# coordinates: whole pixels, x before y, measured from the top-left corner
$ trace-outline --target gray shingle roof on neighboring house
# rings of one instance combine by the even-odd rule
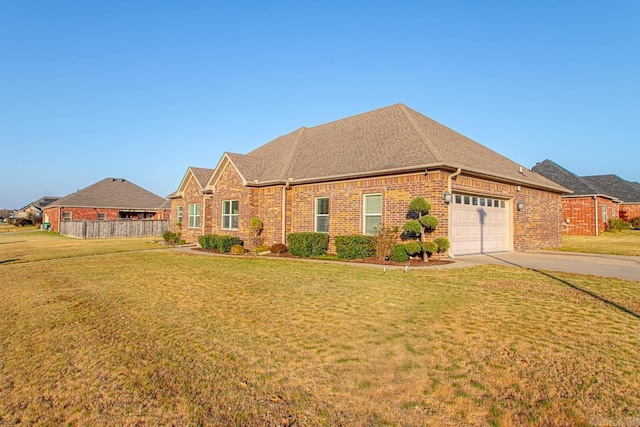
[[[567,192],[566,188],[540,175],[525,168],[488,148],[401,104],[391,106],[317,126],[309,128],[303,127],[289,134],[280,137],[246,154],[224,153],[249,185],[264,185],[287,182],[290,178],[294,182],[309,182],[424,170],[431,167],[461,168],[465,171],[559,192]]]
[[[27,205],[20,209],[21,211],[26,209],[30,206],[33,206],[41,210],[42,209],[52,203],[59,199],[60,199],[60,197],[50,196],[45,196]]]
[[[48,207],[56,206],[69,207],[94,207],[124,209],[131,209],[154,210],[160,209],[167,200],[131,182],[121,178],[105,178],[105,179],[51,203]]]
[[[543,161],[538,163],[530,169],[563,186],[572,191],[574,196],[596,195],[602,193],[580,177],[550,160],[546,159]]]
[[[619,199],[624,203],[640,203],[640,190],[631,182],[625,180],[613,174],[607,175],[585,176],[581,178],[600,191],[611,195]]]

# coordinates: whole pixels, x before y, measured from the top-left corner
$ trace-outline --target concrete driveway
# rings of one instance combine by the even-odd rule
[[[635,281],[640,281],[640,257],[628,256],[606,255],[575,253],[550,251],[538,251],[534,252],[509,252],[488,254],[457,256],[454,263],[449,266],[461,267],[486,264],[494,264],[512,266],[551,271],[559,271],[582,274],[588,274],[606,277],[620,278]]]

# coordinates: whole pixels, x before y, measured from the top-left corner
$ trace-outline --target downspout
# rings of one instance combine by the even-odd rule
[[[58,213],[57,224],[57,232],[60,233],[60,229],[61,213],[61,207],[59,204],[58,209]],[[54,231],[56,231],[55,229]]]
[[[597,196],[595,195],[593,196],[594,200],[595,218],[595,235],[598,236],[599,234],[599,224],[598,209]]]
[[[456,172],[448,176],[448,192],[451,193],[452,193],[452,180],[461,174],[462,169],[461,168],[457,168]]]
[[[286,190],[290,188],[290,183],[288,180],[285,185],[282,188],[282,220],[281,229],[282,227],[281,234],[281,240],[283,244],[286,244]]]
[[[447,190],[450,195],[451,193],[452,201],[453,203],[452,184],[453,179],[460,175],[462,170],[461,168],[457,168],[456,172],[453,173],[448,176]],[[451,236],[451,226],[452,226],[450,218],[451,217],[450,212],[451,212],[450,203],[447,207],[448,233],[449,236]],[[449,252],[448,251],[448,256],[452,259],[456,257]]]

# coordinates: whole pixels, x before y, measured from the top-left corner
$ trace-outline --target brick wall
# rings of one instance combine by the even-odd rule
[[[630,221],[635,218],[640,217],[640,203],[629,203],[627,204],[620,204],[619,209],[619,217],[626,221]]]
[[[596,200],[597,202],[598,235],[607,230],[607,220],[618,218],[618,204],[606,198],[598,197],[594,200],[594,197],[582,197],[570,198],[563,198],[562,204],[563,206],[563,220],[564,222],[563,233],[567,235],[588,236],[592,236],[596,235]],[[607,213],[606,218],[603,215],[603,206],[606,206]]]
[[[364,225],[363,212],[364,196],[368,194],[382,194],[383,211],[382,222],[383,226],[401,226],[406,222],[409,202],[418,195],[427,199],[432,205],[431,214],[438,218],[440,226],[427,238],[449,237],[449,206],[444,203],[443,194],[447,189],[448,172],[431,170],[428,174],[418,173],[375,178],[359,179],[313,184],[292,185],[285,190],[286,204],[286,233],[315,231],[315,198],[329,197],[329,218],[330,250],[334,250],[333,237],[340,235],[362,234]],[[241,178],[231,165],[227,164],[221,174],[212,195],[208,196],[207,205],[211,206],[206,219],[206,233],[233,235],[245,240],[245,247],[252,249],[249,222],[252,217],[257,216],[263,221],[264,229],[262,236],[268,245],[282,241],[282,203],[284,186],[280,185],[269,187],[244,187]],[[513,223],[512,231],[515,250],[528,250],[546,247],[556,247],[561,244],[562,208],[560,195],[535,189],[499,183],[462,175],[454,179],[452,188],[454,192],[492,196],[510,201]],[[239,200],[239,230],[222,230],[222,202],[226,200]],[[523,211],[517,211],[517,202],[523,203]]]
[[[199,235],[206,234],[205,228],[206,218],[211,213],[207,211],[207,207],[205,203],[205,196],[201,193],[201,189],[193,175],[191,173],[186,184],[181,198],[172,199],[171,204],[171,231],[180,233],[181,239],[188,243],[197,243]],[[189,228],[189,204],[200,204],[200,227]],[[182,207],[182,218],[181,225],[177,225],[178,215],[178,207]]]

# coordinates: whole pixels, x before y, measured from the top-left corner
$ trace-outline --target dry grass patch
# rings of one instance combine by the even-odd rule
[[[577,252],[634,256],[640,256],[640,230],[626,230],[619,232],[605,232],[598,236],[563,236],[563,242],[562,247],[558,250],[570,252]]]
[[[567,285],[565,281],[638,312],[640,290],[635,282],[566,274],[547,276],[528,270],[490,265],[471,269],[394,271],[264,259],[204,257],[157,251],[0,265],[0,338],[0,424],[8,423],[285,425],[295,421],[300,425],[566,425],[594,423],[596,419],[630,420],[640,416],[640,320],[628,313]]]

